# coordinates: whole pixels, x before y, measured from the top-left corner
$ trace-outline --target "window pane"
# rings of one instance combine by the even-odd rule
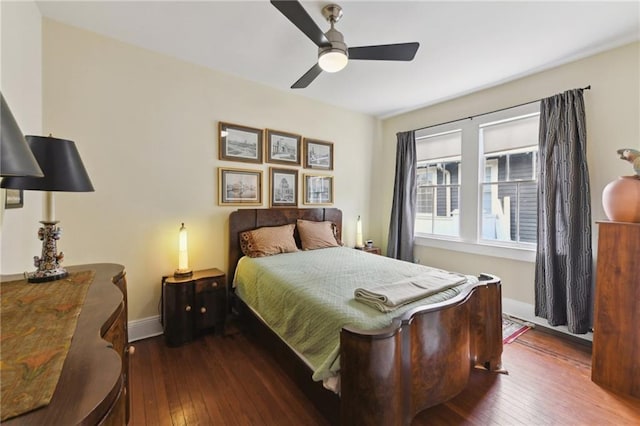
[[[454,236],[459,236],[459,208],[461,160],[461,131],[455,131],[430,135],[424,132],[417,136],[416,148],[418,157],[417,172],[417,211],[415,227],[415,233]]]
[[[528,152],[515,153],[508,156],[509,166],[509,175],[507,180],[528,180],[535,179],[534,170],[535,163],[534,158],[538,153],[530,151]]]
[[[539,114],[534,114],[488,124],[480,127],[480,138],[485,151],[481,195],[482,216],[481,227],[481,235],[482,239],[520,243],[535,243],[537,239],[537,178],[536,173],[538,157],[537,145]]]
[[[484,184],[483,193],[486,187],[491,195],[487,210],[483,209],[482,228],[482,239],[505,241],[516,241],[515,210],[516,190],[517,192],[516,184],[508,184],[497,183],[493,184]]]
[[[507,183],[483,184],[483,195],[488,194],[483,200],[482,238],[489,240],[532,243],[537,242],[537,184],[533,182],[515,182]]]

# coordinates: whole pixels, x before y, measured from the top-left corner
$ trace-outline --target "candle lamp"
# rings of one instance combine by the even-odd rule
[[[178,269],[174,272],[174,277],[179,278],[184,278],[192,276],[192,271],[188,265],[188,247],[187,232],[186,228],[183,222],[179,230],[178,253]]]
[[[359,215],[357,220],[356,227],[356,243],[355,247],[361,250],[364,246],[363,242],[362,229],[362,223]]]

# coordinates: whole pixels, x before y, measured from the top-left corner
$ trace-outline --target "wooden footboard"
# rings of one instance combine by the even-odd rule
[[[264,324],[238,299],[238,305],[243,321],[303,391],[332,424],[353,425],[408,425],[420,411],[453,398],[465,388],[472,368],[481,367],[491,371],[501,371],[502,340],[501,321],[501,282],[495,277],[482,274],[480,284],[466,293],[444,302],[412,310],[396,320],[388,327],[382,330],[366,331],[346,327],[341,330],[341,398],[322,387],[322,383],[311,381],[312,372],[279,337]]]
[[[499,279],[483,274],[481,283],[469,292],[446,302],[415,309],[398,318],[388,328],[371,332],[344,327],[341,333],[341,423],[345,425],[408,425],[418,412],[451,399],[467,386],[471,367],[480,366],[495,371],[500,369],[502,349],[501,326],[501,289]]]

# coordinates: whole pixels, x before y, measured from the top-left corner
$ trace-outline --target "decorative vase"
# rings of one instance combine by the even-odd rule
[[[603,207],[608,218],[612,221],[623,222],[640,223],[640,177],[634,176],[622,176],[617,179],[609,183],[603,190],[602,199]]]

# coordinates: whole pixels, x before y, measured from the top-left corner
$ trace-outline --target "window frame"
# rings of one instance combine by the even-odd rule
[[[496,257],[502,257],[530,262],[535,262],[535,243],[528,243],[481,239],[481,228],[483,201],[482,193],[484,172],[482,168],[484,161],[484,151],[480,135],[480,127],[487,124],[511,120],[517,117],[540,113],[540,102],[534,102],[527,104],[434,126],[418,131],[423,133],[419,137],[416,133],[416,143],[419,143],[420,137],[440,134],[460,129],[462,136],[461,147],[460,184],[459,222],[460,232],[458,237],[446,235],[419,233],[415,233],[415,243],[422,246],[442,248],[450,250]]]
[[[462,134],[462,129],[460,125],[464,120],[458,120],[458,121],[432,127],[438,131],[430,131],[424,136],[416,134],[416,145],[422,139],[446,135],[459,132]],[[458,211],[460,212],[460,205],[462,201],[460,193],[462,190],[461,174],[463,173],[462,168],[462,151],[458,155],[448,155],[431,159],[429,161],[430,163],[435,162],[446,162],[454,160],[460,161],[460,165],[458,183],[454,185],[459,188],[458,194],[459,202]],[[451,186],[437,184],[430,186],[433,190],[433,206],[436,213],[435,218],[432,214],[420,213],[423,218],[429,218],[431,221],[431,228],[433,231],[435,221],[437,217],[444,217],[437,215],[437,188],[446,188]],[[427,234],[414,232],[414,238],[425,236],[432,236],[436,238],[451,239],[459,239],[459,236],[455,236],[444,234],[435,234],[431,233]],[[417,159],[416,170],[418,165],[423,160]],[[418,214],[416,211],[416,221],[418,218]],[[458,212],[458,222],[460,215]],[[458,227],[461,225],[458,223]]]

